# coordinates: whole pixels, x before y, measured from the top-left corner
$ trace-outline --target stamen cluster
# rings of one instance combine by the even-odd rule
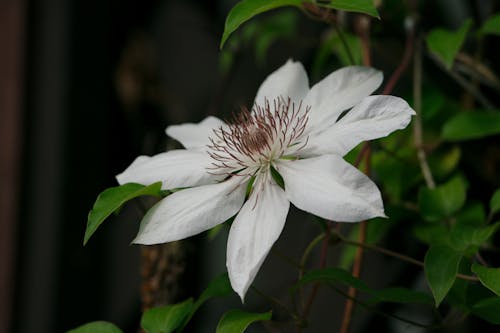
[[[210,138],[209,155],[214,159],[210,172],[218,174],[228,174],[233,173],[250,175],[264,167],[269,167],[272,161],[283,156],[289,147],[296,147],[295,152],[303,147],[307,142],[303,135],[308,119],[308,114],[310,107],[303,108],[302,102],[295,104],[289,99],[277,98],[270,103],[266,98],[263,106],[255,104],[251,111],[244,107],[239,114],[233,116],[233,121],[226,127],[221,127],[214,130],[214,136]]]

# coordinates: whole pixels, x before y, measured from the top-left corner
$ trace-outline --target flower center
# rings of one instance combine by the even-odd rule
[[[210,139],[209,154],[214,161],[209,171],[219,174],[238,174],[253,175],[260,169],[269,167],[274,159],[278,159],[291,151],[295,153],[306,145],[307,139],[303,135],[307,122],[310,107],[303,108],[302,101],[298,104],[292,103],[290,99],[277,98],[271,102],[266,99],[264,105],[255,104],[251,111],[244,107],[239,114],[233,116],[233,121],[227,126],[214,129],[214,134]]]

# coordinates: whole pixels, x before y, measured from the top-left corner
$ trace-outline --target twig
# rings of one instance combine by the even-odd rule
[[[346,244],[361,247],[393,257],[398,259],[421,267],[425,267],[424,262],[418,260],[408,256],[377,246],[358,242],[350,240],[345,237],[341,235],[336,235],[340,240]],[[456,277],[464,280],[473,281],[479,281],[478,277],[457,273]]]
[[[384,95],[390,94],[393,90],[396,84],[399,80],[401,76],[407,68],[411,60],[413,52],[414,39],[415,31],[415,23],[412,18],[408,18],[407,34],[405,48],[402,60],[391,76],[383,90],[382,93]]]
[[[319,266],[322,270],[326,265],[326,261],[328,252],[328,248],[331,232],[331,227],[330,223],[327,223],[327,228],[324,234],[322,246],[320,260],[320,264]],[[302,316],[303,319],[306,320],[310,312],[312,305],[317,293],[319,287],[319,283],[315,283],[312,289],[307,302],[304,309]]]
[[[481,91],[471,84],[464,79],[461,75],[454,71],[447,68],[443,62],[437,57],[431,53],[428,53],[429,57],[446,73],[458,83],[463,88],[476,98],[476,99],[484,108],[489,109],[494,109],[494,104],[489,101],[481,92]]]
[[[413,92],[414,102],[414,108],[416,115],[413,125],[414,139],[414,143],[417,150],[417,155],[422,173],[428,188],[435,189],[435,183],[426,157],[426,153],[423,147],[422,120],[421,111],[422,89],[422,63],[421,44],[421,40],[419,37],[416,41],[414,60]]]

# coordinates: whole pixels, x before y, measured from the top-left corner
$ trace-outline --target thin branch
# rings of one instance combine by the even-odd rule
[[[424,262],[418,260],[408,256],[377,246],[350,240],[345,237],[346,236],[338,235],[336,236],[344,243],[350,245],[361,247],[390,256],[409,263],[419,266],[423,268],[425,267]],[[458,273],[456,277],[464,280],[473,281],[480,281],[477,277]]]
[[[405,48],[402,60],[391,76],[382,92],[383,96],[384,95],[390,94],[393,90],[396,84],[410,63],[412,56],[413,52],[413,48],[415,37],[414,39],[415,31],[415,24],[413,19],[408,19],[410,23],[408,23],[407,32]]]
[[[428,53],[429,57],[446,73],[461,86],[472,95],[473,95],[478,102],[486,109],[495,109],[494,104],[487,99],[481,92],[480,90],[476,88],[473,84],[471,84],[460,75],[456,72],[447,68],[445,64],[437,57],[431,53]]]
[[[361,301],[356,298],[351,296],[335,286],[330,283],[328,285],[337,292],[348,299],[352,301],[371,312],[376,314],[382,316],[389,318],[393,318],[401,321],[418,327],[429,328],[439,327],[435,325],[429,325],[421,324],[412,320],[401,317],[397,315],[387,313],[380,311],[373,307]]]
[[[417,155],[422,173],[428,188],[434,189],[436,186],[426,157],[426,153],[423,147],[422,120],[421,111],[422,89],[422,65],[421,38],[417,38],[416,42],[414,58],[413,92],[414,102],[414,108],[416,115],[413,125],[414,139],[414,143],[417,150]]]

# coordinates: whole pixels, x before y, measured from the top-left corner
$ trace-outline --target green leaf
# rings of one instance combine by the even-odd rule
[[[122,333],[122,330],[118,328],[118,327],[111,323],[103,321],[96,321],[94,322],[88,323],[71,330],[67,331],[67,333]]]
[[[401,303],[403,304],[410,303],[433,304],[433,299],[429,294],[422,292],[400,287],[394,287],[385,289],[372,291],[371,293],[375,298],[369,301],[374,302],[384,302]]]
[[[496,294],[500,296],[500,268],[490,268],[474,263],[471,268],[472,272],[474,272],[478,277],[480,281],[484,286],[492,291]]]
[[[452,216],[456,212],[462,207],[465,202],[466,196],[466,181],[460,176],[454,176],[451,180],[444,184],[435,188],[436,189],[422,188],[419,193],[418,200],[419,209],[424,218],[430,221],[433,221]]]
[[[95,202],[92,209],[89,213],[87,223],[83,244],[85,245],[93,234],[102,223],[107,218],[114,212],[118,210],[123,204],[130,200],[140,196],[150,195],[153,196],[161,196],[161,181],[147,186],[134,183],[130,183],[115,187],[109,188],[100,193]]]
[[[500,14],[497,14],[497,15],[490,17],[483,25],[480,30],[481,35],[482,34],[489,34],[500,35]]]
[[[474,111],[468,111],[466,112],[461,112],[446,122],[441,133],[442,138],[449,141],[459,141],[483,138],[488,136],[495,135],[500,133],[500,112]]]
[[[230,283],[227,272],[213,279],[210,283],[200,296],[198,300],[196,301],[195,306],[196,309],[209,299],[215,297],[222,297],[231,294],[232,290]]]
[[[246,312],[239,310],[230,310],[223,315],[217,326],[216,333],[240,333],[245,331],[248,326],[252,323],[259,321],[263,321],[270,320],[272,316],[272,311],[267,312],[263,313],[254,313]]]
[[[445,246],[431,246],[426,255],[424,261],[424,265],[426,277],[434,297],[436,304],[436,308],[440,304],[454,283],[460,262],[461,256],[453,250]]]
[[[379,15],[373,0],[332,0],[328,3],[324,3],[318,2],[317,4],[320,6],[351,12],[363,13],[374,17],[379,18]]]
[[[490,201],[490,215],[493,215],[500,211],[500,189],[497,189],[493,195]]]
[[[479,246],[488,240],[500,227],[500,223],[496,223],[485,227],[478,227],[470,225],[456,224],[451,233],[451,239],[453,243],[454,248],[460,251],[464,251],[467,255],[472,255],[477,252]],[[471,251],[466,250],[471,247],[473,247]]]
[[[445,64],[447,68],[451,68],[453,64],[456,55],[461,48],[467,33],[472,23],[470,19],[465,21],[461,27],[456,31],[451,31],[438,28],[431,31],[428,35],[426,41],[431,52],[441,60]]]
[[[456,225],[462,225],[481,226],[485,226],[486,219],[486,215],[484,207],[482,203],[476,203],[469,204],[463,208],[460,212],[456,214]]]
[[[147,333],[168,333],[172,332],[178,328],[184,323],[186,318],[190,315],[194,305],[191,298],[181,303],[162,307],[158,307],[145,311],[141,319],[141,326],[145,331]]]
[[[500,297],[489,297],[491,298],[484,299],[478,302],[472,306],[472,313],[481,318],[493,324],[500,325]]]
[[[434,177],[438,179],[442,179],[450,175],[456,168],[460,160],[461,155],[461,151],[458,146],[454,146],[454,147],[442,153],[435,153],[429,156],[429,165],[433,173]]]
[[[439,223],[427,224],[422,223],[415,226],[413,231],[416,238],[421,241],[430,245],[450,245],[449,231],[444,224]]]
[[[220,45],[221,50],[230,35],[242,24],[256,15],[277,8],[287,6],[293,6],[300,7],[302,2],[301,0],[243,0],[238,3],[232,8],[227,17],[223,34]]]
[[[198,299],[194,304],[188,316],[184,320],[182,325],[180,325],[181,329],[184,328],[195,313],[203,303],[205,303],[208,299],[216,297],[223,297],[231,294],[232,290],[227,272],[212,280],[208,286],[203,292]]]

